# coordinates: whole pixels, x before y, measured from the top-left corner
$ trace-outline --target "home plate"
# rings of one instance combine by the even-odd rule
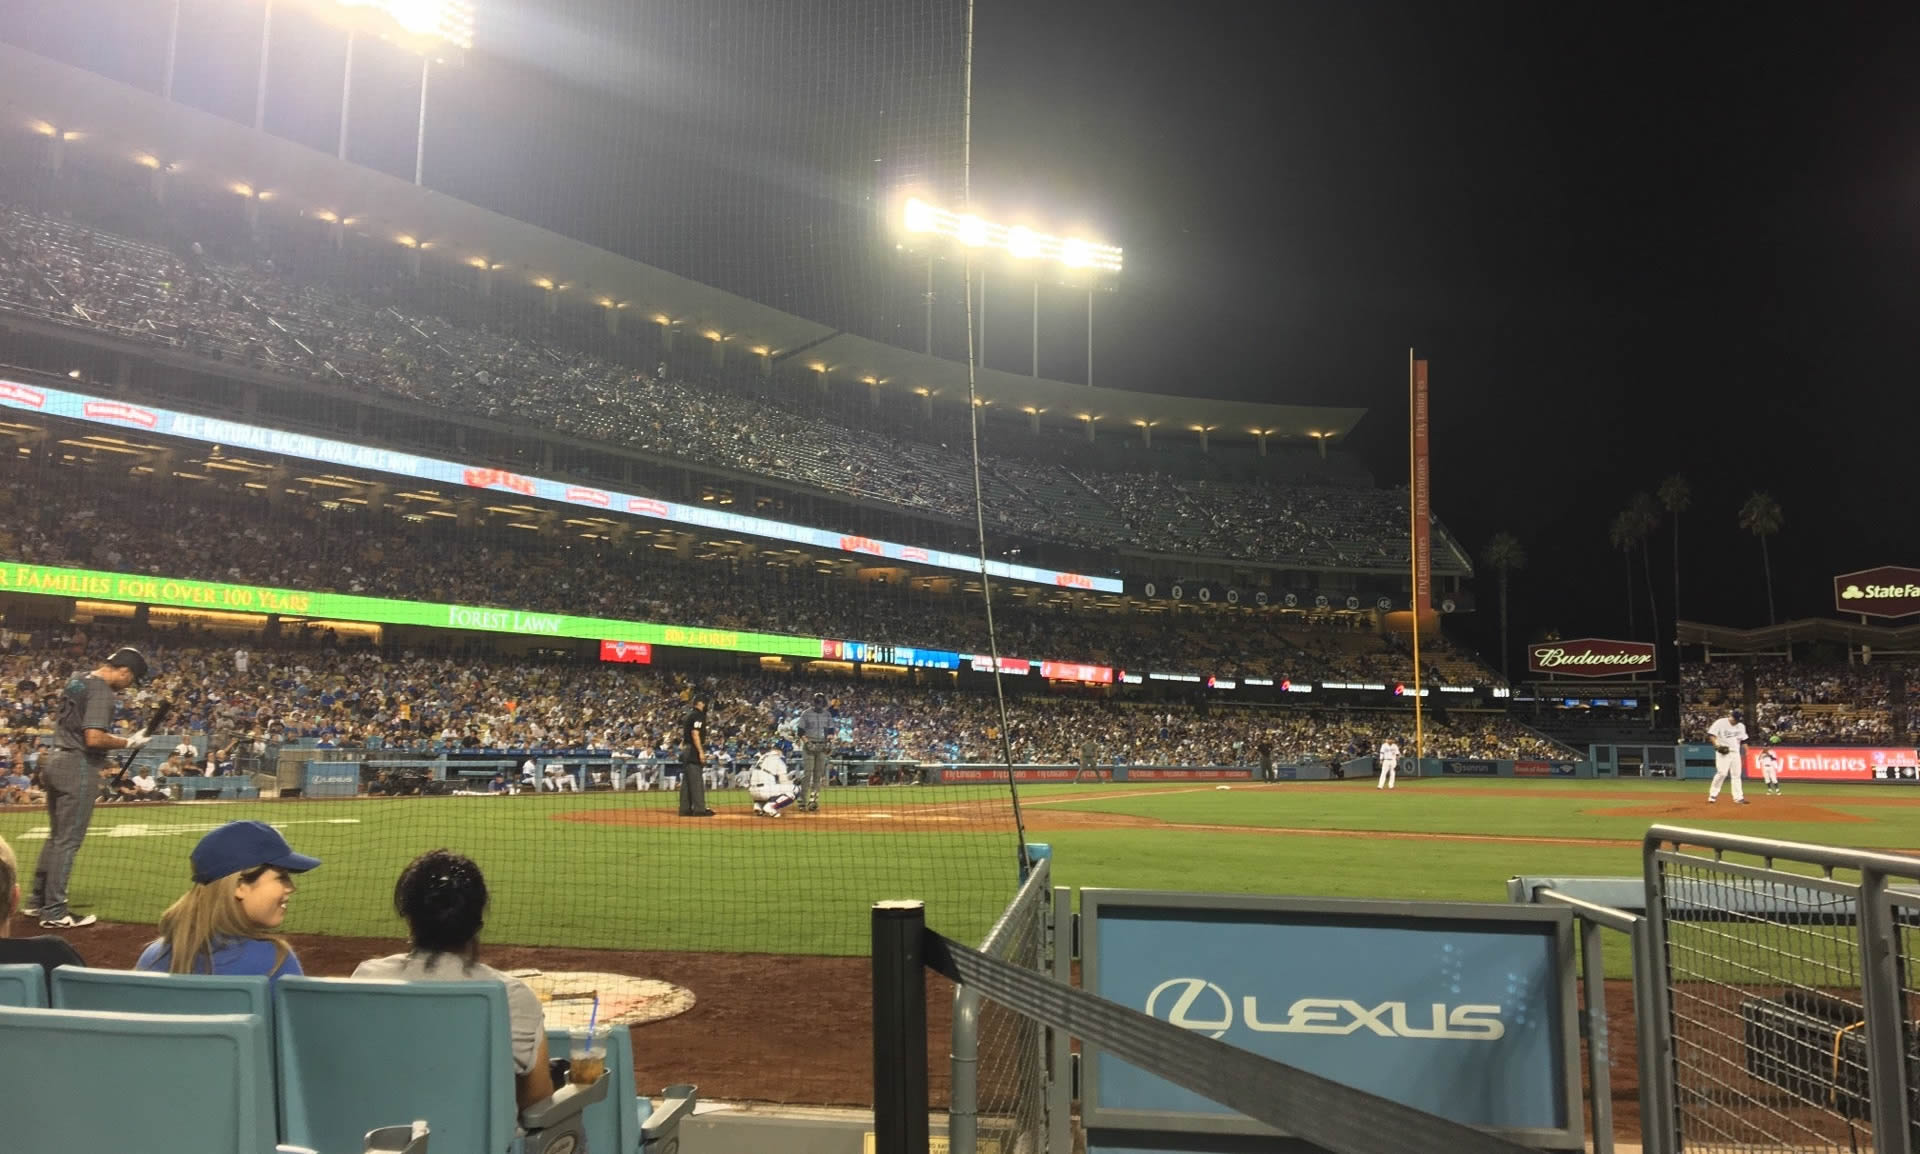
[[[552,972],[537,970],[515,970],[509,974],[526,982],[541,1000],[546,1024],[553,1027],[586,1026],[598,999],[598,1021],[613,1025],[634,1025],[674,1017],[692,1008],[696,998],[691,991],[664,981],[603,972]]]

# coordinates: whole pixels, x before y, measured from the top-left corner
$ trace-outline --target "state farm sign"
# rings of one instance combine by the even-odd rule
[[[1845,613],[1884,618],[1897,618],[1920,614],[1920,569],[1892,566],[1884,566],[1841,575],[1834,578],[1835,601],[1836,609]]]
[[[1656,669],[1654,644],[1643,642],[1590,638],[1537,643],[1528,648],[1529,671],[1557,676],[1584,677],[1600,677],[1652,672]]]

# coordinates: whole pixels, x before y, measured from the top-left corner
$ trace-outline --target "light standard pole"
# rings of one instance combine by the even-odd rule
[[[176,65],[179,28],[181,9],[181,0],[172,0],[168,37],[166,47],[162,91],[163,99],[172,100],[173,87]]]
[[[347,158],[350,118],[354,51],[357,36],[350,29],[347,35],[342,91],[338,150],[338,159],[344,162]]]
[[[272,0],[268,0],[263,6],[263,15],[254,119],[254,130],[264,132],[264,118],[266,109],[273,8]]]
[[[423,56],[422,63],[416,144],[416,161],[414,179],[416,186],[423,185],[425,135],[427,119],[427,106],[430,76],[431,58]]]
[[[1039,324],[1039,297],[1040,285],[1039,280],[1036,276],[1032,284],[1032,365],[1030,373],[1033,378],[1038,378]]]
[[[1091,387],[1094,383],[1093,367],[1094,349],[1093,331],[1094,305],[1094,290],[1091,285],[1088,290],[1087,329],[1087,384]]]

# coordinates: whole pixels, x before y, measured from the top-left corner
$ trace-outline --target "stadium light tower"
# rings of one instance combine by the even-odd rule
[[[423,183],[425,125],[431,66],[471,49],[473,41],[473,7],[467,0],[264,0],[253,128],[264,131],[274,4],[299,4],[327,21],[344,27],[347,37],[341,96],[341,113],[337,156],[344,161],[347,153],[355,41],[361,33],[372,34],[422,58],[416,146],[415,184]],[[171,98],[180,1],[174,0],[162,93]]]
[[[1002,256],[1032,275],[1032,375],[1038,376],[1039,318],[1039,293],[1042,271],[1050,268],[1071,283],[1085,283],[1088,293],[1088,385],[1093,383],[1093,311],[1095,291],[1117,277],[1123,267],[1123,249],[1078,237],[1065,237],[1039,232],[1021,224],[1010,226],[988,221],[974,214],[953,212],[911,195],[902,204],[897,224],[907,239],[903,246],[923,249],[929,254],[926,317],[928,353],[932,352],[932,260],[943,251],[977,252]],[[980,346],[984,360],[986,279],[984,266],[980,274],[981,293]]]

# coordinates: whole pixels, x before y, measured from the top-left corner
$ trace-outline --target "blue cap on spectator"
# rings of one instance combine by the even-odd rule
[[[294,852],[280,833],[263,821],[233,821],[205,834],[191,854],[194,881],[203,885],[231,874],[263,866],[269,866],[295,873],[308,871],[320,865],[320,859]]]

